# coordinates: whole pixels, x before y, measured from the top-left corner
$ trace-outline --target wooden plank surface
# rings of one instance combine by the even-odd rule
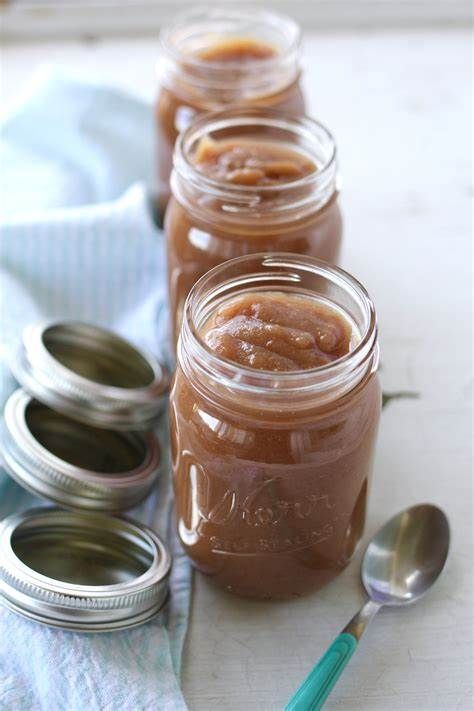
[[[312,111],[333,129],[339,144],[346,232],[342,263],[365,283],[377,304],[381,336],[384,390],[391,392],[405,390],[417,392],[419,398],[393,400],[383,412],[375,469],[375,476],[365,540],[393,513],[415,502],[430,501],[445,507],[452,524],[452,550],[444,576],[426,599],[407,610],[386,610],[375,621],[326,706],[327,710],[376,711],[467,711],[472,708],[472,281],[472,173],[471,162],[472,96],[470,58],[471,37],[467,31],[321,34],[308,37],[305,50],[306,80]],[[279,710],[312,665],[363,600],[357,568],[362,552],[340,577],[321,593],[290,603],[249,603],[214,590],[202,577],[196,577],[191,624],[186,650],[183,677],[184,689],[191,711],[270,711]],[[3,94],[8,98],[30,75],[37,62],[56,61],[128,87],[146,97],[153,98],[156,42],[136,40],[109,40],[92,44],[71,43],[8,46],[3,53]]]

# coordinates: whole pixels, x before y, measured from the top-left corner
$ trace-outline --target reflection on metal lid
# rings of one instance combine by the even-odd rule
[[[6,469],[15,480],[33,493],[68,507],[101,511],[116,511],[132,507],[146,496],[156,479],[158,473],[160,454],[158,441],[153,433],[127,432],[94,427],[73,420],[32,399],[27,393],[20,389],[11,395],[5,407],[4,420],[1,431],[2,458]]]
[[[36,398],[54,409],[80,421],[102,427],[112,427],[116,429],[147,429],[151,428],[164,407],[168,379],[163,368],[155,358],[138,350],[124,339],[111,332],[93,325],[76,322],[42,322],[25,328],[22,342],[10,363],[13,373],[26,390]]]
[[[78,631],[109,631],[131,627],[145,622],[159,611],[167,597],[171,558],[163,542],[152,530],[131,521],[100,514],[68,512],[49,508],[39,508],[7,517],[0,525],[0,600],[8,607],[19,614],[51,626]]]

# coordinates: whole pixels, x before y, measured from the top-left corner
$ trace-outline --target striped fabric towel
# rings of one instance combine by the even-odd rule
[[[163,238],[151,221],[147,195],[153,151],[150,107],[117,90],[81,81],[55,70],[42,71],[26,97],[1,122],[0,160],[2,165],[0,239],[0,271],[1,397],[2,404],[15,385],[5,365],[6,348],[19,336],[24,325],[40,317],[74,318],[107,326],[161,356],[165,340],[165,292]],[[7,711],[106,711],[177,710],[186,709],[179,685],[181,652],[187,624],[191,573],[174,536],[171,518],[171,495],[166,423],[159,433],[165,460],[157,490],[132,515],[154,527],[169,541],[174,557],[170,602],[154,621],[132,630],[107,634],[84,635],[50,629],[20,617],[0,607],[0,709]],[[0,518],[39,503],[0,470]]]

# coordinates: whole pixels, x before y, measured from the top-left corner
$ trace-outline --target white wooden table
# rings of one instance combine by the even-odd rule
[[[371,628],[326,706],[330,709],[399,711],[472,710],[472,518],[471,439],[472,370],[471,253],[472,228],[471,139],[470,35],[467,31],[389,33],[313,35],[306,42],[306,83],[314,113],[332,128],[339,144],[346,228],[343,264],[368,286],[378,309],[383,357],[382,381],[386,391],[415,390],[420,398],[393,401],[383,412],[366,537],[395,512],[415,502],[430,501],[443,506],[451,519],[452,549],[445,574],[426,599],[408,610],[383,611]],[[250,603],[222,594],[197,575],[183,674],[184,691],[191,711],[267,711],[279,709],[363,599],[358,570],[361,554],[337,580],[319,594],[286,604]],[[95,73],[151,99],[153,95],[156,43],[150,40],[114,40],[91,44],[69,43],[6,46],[3,55],[3,95],[11,96],[40,62],[53,61]]]

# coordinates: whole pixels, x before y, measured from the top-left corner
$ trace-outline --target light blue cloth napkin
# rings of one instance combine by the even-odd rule
[[[53,69],[41,73],[26,97],[1,123],[0,264],[1,403],[15,386],[4,363],[9,348],[27,322],[43,317],[73,318],[108,326],[161,356],[165,339],[165,282],[162,234],[154,227],[150,215],[147,193],[153,162],[152,115],[150,107],[118,90],[81,81]],[[187,623],[190,591],[190,570],[174,535],[171,513],[172,503],[166,422],[159,430],[164,460],[159,485],[146,502],[129,514],[153,526],[170,544],[174,558],[170,602],[154,621],[129,631],[89,635],[53,630],[22,618],[0,606],[0,709],[7,711],[114,711],[177,710],[186,709],[179,685],[180,660]],[[0,470],[0,518],[39,503]]]

